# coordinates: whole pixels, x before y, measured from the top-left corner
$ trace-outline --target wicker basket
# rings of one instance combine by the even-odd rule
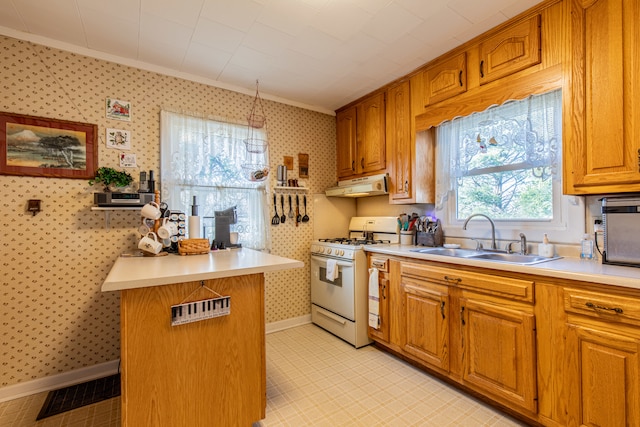
[[[180,255],[185,255],[206,254],[210,252],[209,240],[205,238],[206,239],[186,239],[178,241],[178,251]]]

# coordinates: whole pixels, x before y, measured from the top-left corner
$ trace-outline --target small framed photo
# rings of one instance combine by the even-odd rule
[[[120,153],[119,160],[120,158],[120,166],[124,168],[133,168],[137,167],[137,165],[136,154],[130,153]]]
[[[126,130],[107,128],[106,131],[106,144],[107,148],[117,149],[122,150],[131,150],[131,131]]]
[[[309,176],[309,155],[307,154],[299,153],[298,155],[299,171],[299,178],[308,178]]]
[[[111,119],[125,121],[131,121],[131,103],[128,101],[121,100],[110,98],[106,98],[106,118]]]

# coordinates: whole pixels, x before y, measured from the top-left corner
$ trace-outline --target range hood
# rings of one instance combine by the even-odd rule
[[[388,194],[388,174],[382,174],[380,175],[376,175],[351,179],[349,180],[339,181],[337,186],[330,188],[325,191],[326,196],[331,197],[353,197],[351,198],[372,196]]]

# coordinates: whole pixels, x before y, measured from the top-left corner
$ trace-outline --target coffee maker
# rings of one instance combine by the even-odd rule
[[[239,243],[231,244],[230,239],[230,225],[237,223],[237,218],[236,205],[227,209],[220,211],[214,211],[215,238],[212,244],[212,249],[238,248],[242,246]]]

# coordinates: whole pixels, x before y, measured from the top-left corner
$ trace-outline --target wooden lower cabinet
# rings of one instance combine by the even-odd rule
[[[379,317],[379,322],[376,328],[369,326],[368,329],[368,333],[371,338],[381,340],[385,342],[389,342],[390,326],[389,303],[389,295],[390,291],[389,287],[388,268],[389,262],[387,258],[381,257],[369,256],[369,268],[374,268],[378,269],[378,273]]]
[[[569,323],[567,336],[568,344],[572,350],[568,358],[568,377],[575,388],[569,407],[569,425],[608,427],[640,426],[640,393],[639,389],[640,339],[606,331],[603,325],[584,325]]]
[[[403,339],[401,345],[403,350],[431,366],[447,372],[449,368],[449,355],[448,351],[449,345],[449,305],[448,288],[442,285],[403,277],[401,285],[402,299]]]
[[[487,302],[473,296],[461,298],[460,305],[463,354],[463,379],[465,383],[533,413],[537,411],[536,361],[535,342],[535,317],[530,306],[527,310],[507,308],[492,302]]]
[[[521,419],[548,427],[640,427],[640,290],[561,279],[385,255],[388,272],[388,341],[371,335],[378,345],[467,391],[475,393]]]
[[[248,426],[266,416],[266,362],[264,308],[264,274],[248,275],[125,290],[121,291],[121,310],[122,416],[121,423],[122,427],[224,426],[241,425]],[[231,314],[171,327],[171,305],[214,297],[203,285],[217,293],[231,298]]]

